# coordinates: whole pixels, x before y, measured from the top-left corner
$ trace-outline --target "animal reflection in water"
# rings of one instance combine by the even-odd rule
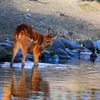
[[[14,71],[12,71],[12,77],[11,92],[11,96],[12,100],[14,98],[16,98],[16,100],[22,100],[22,98],[26,98],[35,99],[37,100],[38,97],[38,100],[39,100],[40,97],[40,100],[45,100],[49,99],[49,95],[50,97],[49,92],[49,87],[48,82],[43,80],[43,79],[39,77],[38,68],[36,65],[34,68],[33,66],[32,73],[30,81],[26,81],[26,77],[24,69],[24,67],[22,67],[21,79],[18,81],[18,85],[15,84],[17,83],[15,78]]]

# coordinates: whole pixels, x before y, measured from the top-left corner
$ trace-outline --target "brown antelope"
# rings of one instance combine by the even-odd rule
[[[13,61],[16,55],[18,50],[19,50],[19,47],[22,51],[22,56],[23,54],[22,59],[22,66],[24,66],[24,64],[27,53],[28,50],[32,51],[34,56],[33,59],[34,57],[34,65],[38,65],[38,62],[39,56],[46,48],[50,47],[53,41],[53,40],[57,35],[57,34],[52,36],[51,34],[50,36],[50,28],[48,28],[48,30],[46,32],[46,36],[45,36],[39,32],[36,31],[32,29],[32,27],[26,24],[22,24],[18,26],[17,27],[14,32],[14,39],[13,50],[13,54],[10,65],[12,66]]]

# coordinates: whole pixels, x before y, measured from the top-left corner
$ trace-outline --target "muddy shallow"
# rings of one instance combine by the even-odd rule
[[[26,62],[26,64],[25,68],[21,68],[21,64],[19,63],[14,64],[14,68],[10,68],[9,66],[9,62],[5,62],[4,64],[0,64],[0,100],[99,100],[100,98],[100,63],[99,61],[92,63],[94,62],[79,60],[78,60],[65,64],[51,64],[41,63],[40,62],[39,67],[34,67],[33,69],[33,63]]]

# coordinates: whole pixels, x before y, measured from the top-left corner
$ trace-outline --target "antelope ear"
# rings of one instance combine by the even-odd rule
[[[53,39],[57,37],[58,33],[53,36],[52,37]]]
[[[49,35],[50,33],[51,28],[50,26],[46,32],[46,35]]]

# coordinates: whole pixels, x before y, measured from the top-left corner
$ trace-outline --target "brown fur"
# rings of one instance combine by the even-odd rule
[[[18,26],[17,27],[14,32],[14,38],[13,51],[13,55],[11,61],[10,65],[11,64],[12,66],[12,63],[16,55],[19,48],[21,48],[23,57],[22,58],[22,65],[24,65],[24,63],[26,56],[28,50],[32,51],[34,55],[34,65],[38,65],[38,60],[39,56],[46,48],[50,47],[52,43],[54,38],[55,38],[57,34],[53,36],[50,35],[50,27],[46,32],[46,36],[45,36],[39,32],[36,31],[32,29],[32,27],[26,24],[22,24]]]

